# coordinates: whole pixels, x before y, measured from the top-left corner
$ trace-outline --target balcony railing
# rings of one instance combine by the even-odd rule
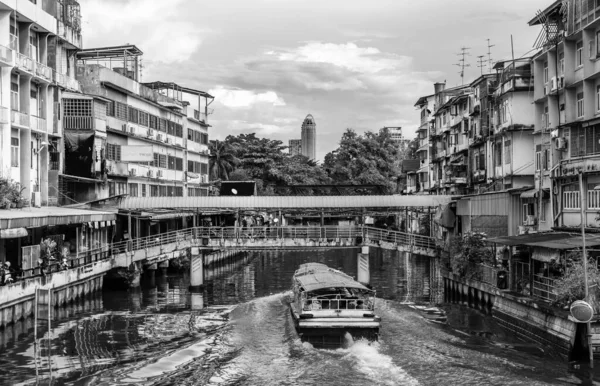
[[[2,45],[0,45],[0,62],[2,62],[9,66],[13,66],[14,64],[14,52],[12,49]]]
[[[12,110],[11,113],[11,122],[12,124],[21,126],[25,127],[29,127],[29,115],[18,111]]]
[[[91,116],[63,116],[62,120],[64,129],[81,130],[94,130],[94,118]]]
[[[37,131],[46,133],[47,132],[46,119],[35,116],[30,116],[30,126],[32,130],[36,130]]]
[[[60,86],[70,90],[81,92],[82,90],[80,82],[64,74],[59,73],[55,71],[54,72],[54,82]]]
[[[35,72],[36,76],[37,76],[48,81],[48,82],[52,82],[53,80],[52,72],[53,70],[49,67],[41,63],[37,62],[35,64]]]
[[[16,66],[20,69],[27,72],[32,73],[34,72],[34,61],[29,57],[25,55],[20,53],[16,53]]]

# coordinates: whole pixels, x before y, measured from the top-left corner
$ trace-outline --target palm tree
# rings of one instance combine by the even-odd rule
[[[210,141],[209,148],[210,154],[209,165],[211,180],[228,180],[230,174],[240,162],[234,155],[232,147],[226,142],[216,140],[214,141]]]

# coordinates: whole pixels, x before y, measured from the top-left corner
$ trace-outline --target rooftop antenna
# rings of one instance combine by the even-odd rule
[[[143,57],[140,57],[139,60],[139,81],[141,84],[142,80],[143,73],[143,69],[145,66],[143,64]]]
[[[488,37],[487,41],[488,53],[487,52],[488,58],[488,63],[489,71],[491,72],[493,65],[492,67],[491,49],[491,48],[495,46],[490,44],[490,40]]]
[[[483,67],[485,67],[484,60],[483,61],[484,55],[479,55],[478,57],[477,55],[478,61],[478,65],[476,65],[480,68],[481,74],[482,76],[483,74]]]
[[[461,77],[461,85],[464,85],[464,73],[465,67],[470,67],[470,64],[466,64],[465,59],[466,56],[470,56],[469,52],[468,54],[469,47],[461,47],[461,52],[456,55],[460,56],[459,63],[454,64],[457,66],[461,69],[459,73]]]

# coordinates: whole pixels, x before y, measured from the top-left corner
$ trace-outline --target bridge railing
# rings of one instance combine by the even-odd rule
[[[375,240],[399,244],[411,245],[422,248],[430,248],[434,249],[436,246],[435,239],[431,237],[409,233],[378,228],[370,227],[365,227],[364,230],[365,237],[371,240]]]
[[[95,262],[110,259],[121,253],[146,249],[183,241],[199,240],[204,238],[213,239],[280,239],[284,238],[301,239],[332,239],[355,238],[360,237],[380,241],[411,245],[424,248],[435,248],[435,239],[425,236],[371,227],[352,226],[348,227],[330,226],[317,227],[305,226],[259,226],[246,228],[236,227],[200,227],[190,228],[153,235],[107,244],[98,248],[81,251],[75,256],[68,259],[66,267],[61,265],[61,261],[51,261],[45,269],[45,275],[66,268],[74,268]],[[41,267],[24,270],[14,276],[18,278],[26,278],[43,275]]]

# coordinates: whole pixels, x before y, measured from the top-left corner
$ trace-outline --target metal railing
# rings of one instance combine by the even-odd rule
[[[29,57],[25,55],[20,53],[16,53],[16,66],[20,69],[26,71],[30,73],[33,73],[34,69],[34,61]]]
[[[388,242],[399,244],[412,245],[416,247],[427,248],[435,248],[436,246],[435,239],[431,237],[409,233],[368,227],[364,227],[364,236],[372,240]]]
[[[539,275],[533,275],[533,296],[547,301],[554,301],[557,296],[555,291],[554,280],[550,278]]]
[[[51,82],[53,81],[53,70],[49,67],[39,62],[35,62],[35,72],[36,76],[37,76]]]
[[[302,309],[306,311],[327,310],[374,310],[374,304],[372,299],[308,299],[303,302]]]
[[[34,117],[33,115],[29,117],[30,121],[30,128],[37,131],[46,133],[47,132],[46,119],[35,116]]]
[[[94,118],[91,116],[62,116],[63,126],[64,129],[85,130],[94,130]]]
[[[372,240],[379,240],[400,243],[412,243],[416,246],[430,248],[435,248],[435,240],[430,237],[416,235],[395,231],[389,231],[376,228],[355,226],[349,227],[325,226],[321,227],[299,226],[257,226],[248,228],[234,227],[195,227],[112,243],[93,249],[82,250],[75,256],[68,259],[67,264],[68,268],[75,268],[92,263],[113,258],[118,254],[158,247],[163,247],[170,244],[187,241],[195,245],[201,245],[204,239],[281,239],[285,238],[308,239],[330,239],[366,237]],[[43,275],[66,268],[61,266],[60,261],[50,261],[44,273],[39,267],[21,271],[18,277],[25,278]]]

